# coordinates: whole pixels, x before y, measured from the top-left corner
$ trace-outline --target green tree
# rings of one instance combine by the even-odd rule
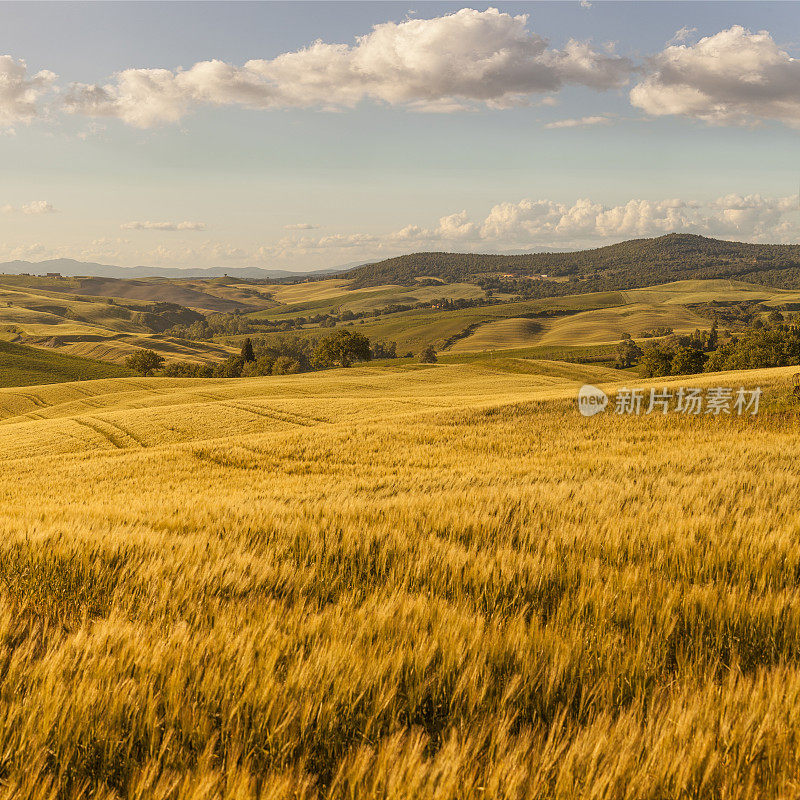
[[[184,361],[177,361],[166,365],[162,371],[162,374],[167,377],[201,377],[200,373],[202,366],[198,364]]]
[[[315,365],[322,368],[337,365],[348,367],[357,361],[368,361],[371,357],[370,344],[369,339],[359,332],[352,332],[348,330],[340,330],[324,338],[318,344],[312,359]]]
[[[640,361],[640,366],[642,373],[645,377],[654,377],[670,375],[672,366],[672,351],[665,346],[655,343],[644,348],[642,354]]]
[[[242,373],[242,377],[264,376],[272,374],[275,358],[269,355],[262,355],[254,361],[245,363]]]
[[[616,352],[616,366],[619,368],[627,368],[632,366],[637,363],[642,354],[642,349],[630,338],[625,338],[617,345]]]
[[[780,326],[774,329],[768,329],[754,324],[754,326],[718,348],[711,356],[706,366],[706,371],[716,371],[746,369],[756,369],[800,364],[800,328],[792,326]]]
[[[295,374],[301,372],[301,366],[299,362],[287,356],[278,356],[272,366],[272,375],[278,375]]]
[[[784,322],[784,318],[780,311],[776,309],[771,310],[767,317],[768,322],[772,325],[778,325]]]
[[[429,344],[422,352],[419,359],[421,363],[436,363],[438,359],[437,358],[435,349],[432,344]]]
[[[710,351],[716,350],[719,340],[717,321],[716,318],[713,323],[708,336],[707,345],[707,349]]]
[[[165,361],[164,357],[152,350],[146,349],[136,351],[125,359],[125,367],[144,376],[150,376],[157,370],[162,368]]]
[[[233,378],[241,377],[245,362],[241,356],[231,356],[225,361],[217,365],[214,369],[214,377]]]
[[[378,341],[372,347],[372,358],[377,359],[397,358],[396,349],[396,342],[387,343],[383,341]]]
[[[251,339],[249,337],[244,340],[241,350],[241,356],[244,362],[252,362],[256,360]]]
[[[692,347],[679,346],[672,357],[671,366],[671,374],[692,374],[702,372],[706,356],[699,350]]]

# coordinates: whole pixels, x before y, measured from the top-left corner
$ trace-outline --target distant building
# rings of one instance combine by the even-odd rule
[[[59,279],[63,276],[59,273],[57,272],[53,272],[51,273],[46,273],[45,277],[50,278],[57,278]]]

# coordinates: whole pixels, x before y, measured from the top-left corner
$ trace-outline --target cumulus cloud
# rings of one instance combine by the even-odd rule
[[[190,221],[174,222],[140,221],[133,221],[121,224],[121,229],[126,230],[145,230],[168,231],[203,231],[207,229],[206,223],[200,222],[194,222]]]
[[[22,213],[28,215],[36,215],[56,213],[57,211],[51,203],[43,200],[28,202],[19,207],[7,204],[0,207],[0,212],[7,214]]]
[[[732,239],[773,242],[797,241],[800,219],[796,197],[771,198],[753,194],[749,195],[729,195],[708,203],[679,199],[648,200],[632,199],[623,204],[608,205],[583,197],[570,204],[545,199],[498,203],[483,219],[472,220],[463,212],[441,218],[436,225],[429,227],[409,225],[380,239],[383,245],[403,249],[435,249],[448,246],[457,249],[489,248],[499,251],[523,249],[527,247],[579,247],[630,238],[651,237],[673,232],[686,232]]]
[[[570,40],[563,49],[551,48],[546,39],[528,29],[528,15],[513,16],[493,8],[481,11],[466,8],[454,13],[430,19],[414,19],[379,24],[352,45],[315,42],[306,48],[269,59],[256,59],[239,66],[216,60],[199,62],[187,69],[130,69],[119,72],[107,84],[74,84],[64,100],[67,110],[94,117],[114,117],[141,128],[176,122],[197,106],[239,105],[254,108],[317,108],[330,110],[354,107],[365,99],[421,111],[450,111],[484,106],[502,108],[529,102],[532,95],[555,92],[565,85],[578,84],[602,91],[625,85],[634,66],[628,58],[596,51],[586,42]]]
[[[796,240],[798,219],[796,197],[772,198],[755,195],[730,195],[707,204],[679,199],[649,200],[633,199],[623,204],[609,206],[586,198],[579,199],[571,205],[545,200],[497,204],[490,212],[481,226],[481,237],[486,240],[524,242],[535,244],[558,243],[577,243],[584,240],[598,241],[610,238],[618,239],[656,236],[671,232],[688,232],[711,236],[773,241]]]
[[[39,200],[24,204],[21,208],[22,213],[30,215],[35,215],[55,213],[56,210],[51,203],[43,200]]]
[[[686,232],[727,239],[767,242],[797,242],[800,221],[796,197],[773,198],[752,194],[748,195],[729,195],[706,203],[674,198],[655,200],[633,199],[621,204],[606,204],[584,197],[568,204],[546,199],[526,199],[496,204],[485,216],[472,218],[465,210],[444,216],[430,226],[412,224],[385,234],[341,233],[322,236],[292,235],[254,249],[250,257],[253,262],[262,264],[293,263],[304,265],[311,259],[320,264],[341,264],[345,259],[341,252],[346,249],[348,259],[365,261],[417,251],[444,250],[459,252],[522,252],[533,249],[581,249],[633,238],[653,237],[672,232]]]
[[[296,223],[294,224],[289,224],[283,226],[285,230],[311,230],[316,229],[320,226],[308,223]]]
[[[611,124],[612,120],[610,117],[603,115],[598,115],[594,116],[586,116],[584,117],[560,120],[546,124],[545,127],[549,129],[557,129],[566,128],[585,127]]]
[[[677,115],[696,118],[715,124],[753,124],[765,119],[779,120],[793,127],[800,127],[800,61],[779,47],[767,31],[754,33],[739,25],[701,39],[695,45],[671,45],[651,60],[651,70],[644,80],[632,88],[630,95],[632,104],[653,115]]]
[[[26,61],[4,54],[0,59],[0,128],[9,128],[18,123],[25,123],[30,121],[41,113],[39,105],[40,100],[52,87],[57,77],[54,73],[44,70],[29,76]]]
[[[340,265],[345,262],[366,261],[415,251],[444,250],[459,252],[523,252],[535,249],[581,249],[633,238],[657,236],[672,232],[687,232],[726,239],[781,243],[798,242],[800,230],[800,211],[796,197],[770,197],[757,194],[729,194],[705,203],[675,197],[657,200],[637,198],[616,205],[585,198],[563,203],[549,199],[527,199],[498,203],[482,215],[472,216],[464,210],[443,216],[429,225],[411,224],[392,232],[340,232],[318,236],[306,230],[294,231],[273,242],[250,244],[206,240],[190,245],[178,238],[173,247],[161,243],[153,249],[141,250],[132,240],[119,238],[98,239],[84,245],[49,247],[36,243],[0,242],[0,260],[68,257],[117,263],[187,266],[255,265],[305,268]]]
[[[623,88],[633,75],[642,76],[629,92],[632,105],[654,116],[677,115],[719,124],[750,124],[772,119],[800,128],[800,60],[779,46],[768,31],[753,32],[737,25],[695,41],[696,28],[684,27],[677,31],[664,49],[637,67],[630,58],[616,54],[612,44],[596,48],[589,42],[572,39],[559,48],[531,28],[528,15],[464,8],[456,12],[427,19],[412,18],[379,24],[350,44],[316,41],[304,48],[267,59],[254,59],[240,65],[212,59],[174,70],[142,67],[126,69],[97,84],[76,84],[57,90],[59,108],[93,118],[115,118],[142,129],[177,122],[198,108],[234,106],[263,109],[309,108],[332,111],[353,108],[366,100],[412,111],[447,113],[458,111],[553,103],[559,91],[566,86],[582,86],[598,91]],[[56,75],[46,70],[30,75],[24,61],[0,55],[0,130],[43,115],[44,97],[55,90]]]
[[[695,27],[690,28],[685,26],[676,31],[675,33],[667,43],[669,45],[679,44],[684,42],[692,36],[692,34],[696,33],[698,29]]]

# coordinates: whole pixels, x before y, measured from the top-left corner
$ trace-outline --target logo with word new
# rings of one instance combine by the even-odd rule
[[[696,387],[633,389],[624,387],[617,390],[612,404],[603,390],[588,384],[581,387],[578,396],[578,408],[583,417],[591,417],[609,408],[615,415],[649,415],[656,413],[666,414],[670,412],[683,415],[710,415],[719,417],[723,415],[754,416],[758,413],[762,390],[759,386],[752,389],[741,387],[736,391],[731,387],[708,387],[704,389]]]
[[[586,417],[590,417],[605,410],[609,402],[609,398],[603,390],[591,385],[586,384],[581,387],[578,396],[578,407],[581,414]]]

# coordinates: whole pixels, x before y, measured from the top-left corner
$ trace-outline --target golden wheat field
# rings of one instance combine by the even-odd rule
[[[336,798],[792,798],[800,794],[800,429],[787,399],[793,369],[689,377],[672,385],[762,385],[766,395],[758,417],[578,415],[574,397],[584,381],[612,390],[631,377],[602,368],[510,360],[499,366],[368,367],[292,376],[234,380],[113,379],[0,391],[0,796],[7,798]]]

